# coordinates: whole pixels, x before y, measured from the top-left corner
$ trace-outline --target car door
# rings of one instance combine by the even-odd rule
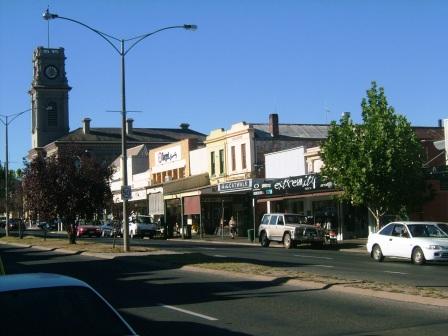
[[[396,257],[404,257],[409,258],[411,254],[412,245],[409,233],[405,225],[398,223],[395,224],[388,241],[386,251],[387,251],[385,255]]]
[[[271,240],[275,240],[278,241],[279,239],[279,234],[277,224],[278,215],[271,215],[269,223],[269,228],[271,235]]]
[[[390,244],[391,234],[394,227],[395,223],[390,223],[381,229],[378,233],[374,235],[374,240],[372,243],[372,245],[378,244],[380,247],[383,255],[385,256],[389,255]]]
[[[283,238],[284,233],[285,229],[285,220],[283,215],[279,215],[277,219],[276,230],[276,234],[279,240],[282,240]]]

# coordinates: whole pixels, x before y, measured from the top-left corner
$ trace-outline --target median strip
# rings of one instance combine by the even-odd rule
[[[372,292],[407,295],[416,297],[416,302],[421,302],[423,298],[444,302],[448,306],[448,291],[443,289],[428,287],[420,287],[404,285],[400,283],[394,283],[342,278],[331,275],[316,274],[311,271],[303,271],[301,267],[294,264],[286,264],[281,262],[249,260],[232,257],[211,256],[198,253],[176,253],[153,248],[148,248],[146,253],[133,252],[140,248],[132,246],[130,253],[106,253],[90,252],[90,248],[98,248],[93,245],[102,245],[93,241],[85,241],[81,244],[70,245],[71,249],[84,251],[93,256],[103,257],[110,256],[114,258],[121,255],[141,257],[146,262],[156,265],[176,267],[180,269],[192,268],[206,272],[214,271],[225,272],[230,276],[239,274],[246,277],[251,276],[255,278],[259,276],[265,276],[277,279],[287,279],[288,283],[293,281],[313,283],[317,286],[345,288],[348,292],[351,288],[355,292],[365,290]],[[13,241],[9,238],[2,237],[0,241],[6,244],[23,242],[26,239]],[[40,242],[49,245],[52,239],[48,239]],[[306,266],[330,267],[330,265],[311,265]],[[65,239],[64,249],[68,247],[68,243]],[[38,245],[34,241],[28,245]],[[61,245],[55,248],[62,248]]]

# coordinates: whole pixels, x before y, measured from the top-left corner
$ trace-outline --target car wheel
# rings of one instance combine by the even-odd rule
[[[412,262],[415,264],[419,265],[423,265],[426,261],[424,254],[421,248],[419,247],[417,247],[413,250],[412,255]]]
[[[263,247],[269,247],[270,243],[270,240],[269,240],[265,231],[264,230],[261,234],[260,240],[262,248]]]
[[[291,239],[291,235],[288,233],[287,232],[284,236],[283,242],[284,246],[286,249],[290,249],[294,247],[294,244]]]
[[[384,259],[384,255],[383,257],[382,251],[379,245],[375,245],[372,250],[371,256],[375,261],[382,262]]]

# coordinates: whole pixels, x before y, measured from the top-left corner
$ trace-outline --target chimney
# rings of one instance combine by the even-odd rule
[[[188,127],[191,126],[187,123],[182,123],[179,125],[182,130],[186,130],[190,128]]]
[[[132,118],[128,118],[126,122],[127,122],[126,129],[126,134],[128,134],[128,135],[133,133],[133,120]]]
[[[85,134],[89,134],[90,132],[90,125],[91,119],[89,118],[84,118],[83,121],[83,133]]]
[[[274,113],[276,114],[270,114],[269,117],[269,131],[272,137],[278,137],[279,133],[278,118],[278,114]]]
[[[443,127],[443,120],[442,119],[438,119],[438,127]]]

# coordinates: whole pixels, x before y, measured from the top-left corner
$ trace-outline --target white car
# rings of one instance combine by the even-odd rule
[[[133,329],[115,309],[94,289],[86,283],[78,279],[62,275],[49,273],[25,273],[0,276],[1,328],[2,335],[96,335],[137,335]],[[27,309],[31,309],[36,313],[28,314]]]
[[[448,261],[448,224],[437,222],[392,222],[383,227],[379,232],[370,234],[368,238],[367,249],[373,259],[380,262],[384,260],[384,257],[394,257],[411,259],[414,264],[423,264],[427,261]]]

